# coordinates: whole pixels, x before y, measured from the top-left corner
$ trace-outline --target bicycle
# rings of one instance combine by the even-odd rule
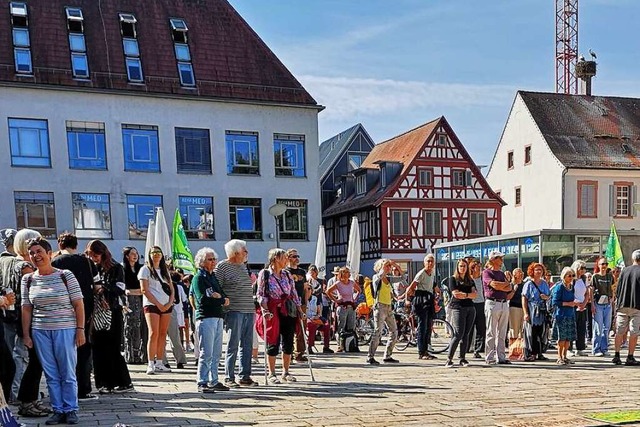
[[[453,334],[453,328],[446,320],[442,319],[434,319],[433,324],[431,338],[431,344],[428,350],[430,353],[439,354],[444,352],[448,350],[450,346],[450,341]]]
[[[417,345],[415,320],[413,314],[407,311],[404,307],[400,307],[395,311],[398,328],[398,339],[395,348],[399,351],[403,351],[410,347],[416,347]]]

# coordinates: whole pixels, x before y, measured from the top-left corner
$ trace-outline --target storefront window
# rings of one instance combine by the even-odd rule
[[[504,261],[504,270],[512,271],[516,268],[521,266],[518,263],[518,258],[519,248],[517,239],[513,239],[509,240],[504,240],[499,242],[499,251],[505,254]]]
[[[534,262],[539,262],[539,236],[529,236],[519,239],[520,245],[520,259],[521,267],[525,273],[529,265]]]
[[[542,247],[543,263],[545,266],[554,276],[558,276],[563,268],[571,265],[574,259],[574,236],[570,235],[549,235],[543,237]]]
[[[477,260],[481,260],[481,248],[480,244],[473,244],[471,245],[465,245],[465,250],[466,256],[471,256]]]
[[[448,248],[441,248],[436,250],[436,271],[437,277],[440,280],[449,276],[450,276],[450,257]]]
[[[489,253],[495,250],[499,250],[498,240],[493,242],[489,242],[483,243],[481,245],[481,252],[482,256],[481,260],[481,264],[484,265],[488,260]]]

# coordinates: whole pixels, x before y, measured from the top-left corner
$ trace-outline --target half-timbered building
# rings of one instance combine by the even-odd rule
[[[341,177],[340,197],[322,213],[327,240],[327,264],[332,265],[343,263],[346,257],[350,223],[353,216],[359,218],[362,260],[361,271],[369,275],[376,259],[383,257],[394,259],[413,273],[421,266],[424,255],[432,250],[435,243],[501,234],[501,209],[504,203],[490,187],[444,117],[441,117],[376,145],[359,168]]]

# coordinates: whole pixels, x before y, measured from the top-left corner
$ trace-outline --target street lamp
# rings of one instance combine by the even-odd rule
[[[280,248],[279,230],[280,220],[280,216],[284,214],[287,210],[287,206],[281,203],[276,203],[270,207],[268,211],[270,215],[274,217],[276,225],[276,230],[275,234],[276,238],[276,247]]]

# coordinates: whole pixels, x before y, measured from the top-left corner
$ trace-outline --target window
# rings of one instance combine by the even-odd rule
[[[128,226],[130,239],[146,239],[149,221],[155,218],[155,214],[156,208],[162,207],[162,196],[158,195],[127,195]]]
[[[430,210],[424,212],[424,233],[425,237],[438,237],[442,236],[442,211],[428,211]]]
[[[359,174],[355,179],[356,191],[356,195],[362,195],[366,193],[366,174]]]
[[[112,239],[110,205],[110,194],[72,193],[73,214],[75,235],[79,238],[94,239]]]
[[[66,121],[67,140],[69,157],[69,167],[73,169],[107,170],[107,166],[105,136],[105,128],[104,123]]]
[[[209,130],[205,129],[175,128],[176,149],[177,159],[177,169],[178,173],[189,173],[212,174]]]
[[[186,237],[189,239],[210,240],[214,239],[214,225],[213,202],[213,198],[209,197],[179,196],[179,209]]]
[[[364,158],[364,156],[359,154],[349,154],[348,157],[348,171],[352,171],[358,169],[361,165]]]
[[[469,236],[486,236],[486,229],[487,219],[485,211],[469,211]]]
[[[274,134],[275,176],[282,176],[305,177],[305,148],[304,143],[305,139],[303,135],[296,135]]]
[[[235,174],[258,175],[259,171],[258,142],[258,133],[246,132],[226,131],[227,174]]]
[[[236,238],[246,240],[262,240],[261,206],[261,199],[243,198],[229,198],[230,231],[232,239]]]
[[[387,185],[387,170],[386,166],[382,165],[380,167],[380,184],[381,188],[385,188]]]
[[[409,236],[409,221],[410,211],[406,210],[391,210],[392,224],[392,236]]]
[[[441,147],[446,147],[447,145],[447,136],[442,134],[441,134],[437,136],[437,145]]]
[[[507,165],[508,169],[513,169],[514,167],[514,155],[513,151],[509,151],[507,154]]]
[[[46,238],[56,237],[56,221],[54,199],[53,193],[47,192],[26,192],[16,191],[14,195],[17,229],[28,228],[38,231]]]
[[[172,35],[174,42],[174,51],[176,58],[179,77],[182,86],[191,87],[196,85],[194,73],[188,42],[188,27],[183,19],[173,18],[170,21],[170,25],[172,29]]]
[[[453,171],[452,169],[452,186],[457,187],[464,187],[470,184],[470,179],[468,180],[469,182],[467,182],[467,178],[471,177],[466,175],[471,175],[466,173],[468,171],[462,170],[458,170],[454,169]]]
[[[431,168],[418,168],[418,186],[423,187],[432,187],[433,185],[433,169]]]
[[[307,200],[276,199],[276,203],[287,205],[287,209],[280,220],[279,228],[280,238],[283,240],[308,240],[307,225]]]
[[[124,124],[122,129],[124,153],[125,171],[154,172],[160,172],[159,146],[158,137],[158,130],[156,126],[130,125]]]
[[[515,187],[515,206],[521,206],[521,187]]]
[[[11,155],[11,166],[41,167],[51,167],[50,151],[48,133],[48,124],[46,120],[41,120],[8,118]]]
[[[24,74],[31,75],[33,71],[30,44],[30,40],[28,22],[28,15],[26,3],[18,2],[10,2],[10,13],[11,19],[13,40],[15,69],[17,74]]]
[[[531,145],[527,145],[529,146],[525,146],[524,155],[524,164],[527,165],[531,164]]]
[[[637,198],[636,189],[637,187],[630,182],[614,182],[614,184],[610,186],[610,216],[619,217],[631,217],[633,213],[632,208]]]
[[[88,58],[87,60],[85,37],[84,38],[83,15],[81,9],[67,7],[66,9],[68,34],[71,57],[72,72],[74,77],[88,79],[89,75]]]
[[[597,189],[598,185],[597,181],[578,181],[578,218],[597,218]]]
[[[137,37],[136,28],[137,20],[133,14],[123,13],[119,13],[121,34],[123,38],[123,49],[125,57],[125,63],[128,79],[129,82],[138,83],[143,83],[144,79]]]

